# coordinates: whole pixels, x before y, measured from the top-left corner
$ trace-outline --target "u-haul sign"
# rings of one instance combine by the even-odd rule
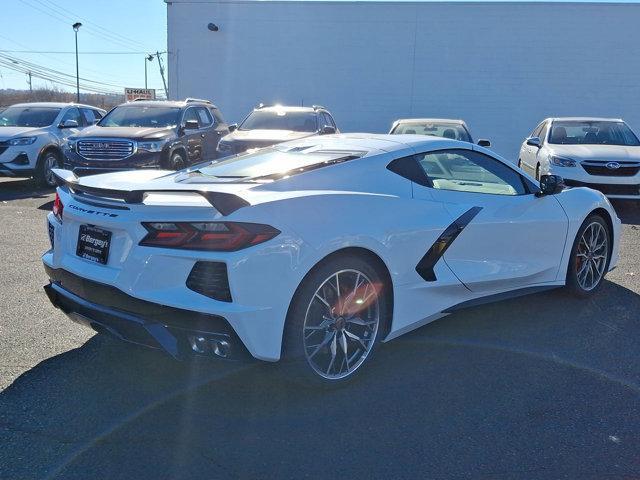
[[[133,88],[125,88],[125,100],[128,102],[133,101],[138,99],[151,100],[155,100],[156,96],[155,89]]]

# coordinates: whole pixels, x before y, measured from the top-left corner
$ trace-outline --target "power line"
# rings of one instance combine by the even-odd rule
[[[53,61],[57,64],[63,64],[71,66],[74,66],[75,64],[55,57],[48,54],[50,52],[33,50],[26,45],[4,35],[0,34],[0,37],[13,44],[26,49],[21,51],[17,50],[12,51],[10,50],[0,50],[0,52],[9,53],[16,53],[35,54],[50,61]],[[102,76],[114,77],[113,72],[106,72],[84,67],[83,70]],[[123,76],[115,76],[120,82],[131,84],[137,83],[138,80],[130,80],[127,76],[126,80]],[[147,54],[146,52],[131,52],[132,55]],[[51,54],[58,54],[52,51]],[[75,54],[75,52],[70,52],[71,54]],[[163,54],[168,52],[159,52]],[[83,52],[79,52],[81,55]]]
[[[75,87],[75,83],[72,81],[58,78],[39,72],[32,71],[32,77],[48,81],[53,83],[70,87]],[[84,86],[80,89],[93,93],[98,93],[112,95],[120,94],[120,92],[93,87]],[[27,75],[28,70],[14,65],[8,64],[1,60],[0,61],[0,65],[7,69],[13,70]]]
[[[16,63],[21,64],[27,67],[40,69],[49,73],[60,75],[71,78],[75,79],[75,75],[71,75],[64,72],[47,67],[15,57],[8,55],[0,53],[0,57],[10,61],[15,64]],[[108,86],[121,87],[123,88],[122,85],[105,82],[100,81],[87,78],[80,77],[81,81]]]
[[[123,41],[131,43],[136,44],[146,49],[146,45],[138,41],[125,36],[111,30],[103,27],[85,18],[79,17],[73,12],[59,5],[51,0],[43,0],[47,3],[53,6],[56,10],[60,10],[72,15],[74,19],[77,18],[85,22],[85,24],[93,25],[93,28],[95,28],[106,33],[108,35],[113,37],[122,39]],[[42,4],[42,0],[35,0],[39,2],[38,3]]]
[[[34,0],[19,0],[19,1],[35,10],[36,10],[63,24],[68,25],[70,21],[76,21],[77,17],[70,17],[66,15],[58,13],[56,10],[41,3],[37,4],[29,3]],[[98,32],[94,32],[90,29],[86,29],[86,34],[97,37],[112,43],[131,50],[131,44],[118,39],[112,35],[109,35]]]
[[[145,51],[129,51],[125,52],[121,51],[82,51],[77,53],[81,55],[91,54],[94,55],[146,55],[149,53]],[[0,52],[9,53],[51,54],[71,54],[75,55],[75,51],[49,51],[27,50],[10,50],[2,49]],[[160,52],[161,54],[167,52]]]

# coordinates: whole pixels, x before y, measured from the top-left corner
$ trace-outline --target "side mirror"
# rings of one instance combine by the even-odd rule
[[[187,120],[183,128],[186,130],[195,130],[199,129],[199,124],[197,120]]]
[[[491,145],[491,144],[490,140],[486,139],[479,139],[477,143],[479,146],[486,147],[490,147]]]
[[[530,137],[526,139],[526,144],[537,148],[541,148],[541,141],[539,137]]]
[[[562,191],[565,186],[564,182],[562,177],[557,175],[542,175],[540,179],[540,191],[536,196],[551,195],[556,194]]]
[[[70,119],[66,120],[59,125],[59,128],[63,129],[68,128],[78,128],[79,126],[78,122],[75,120]]]
[[[326,125],[321,129],[320,133],[324,135],[325,134],[332,134],[336,133],[336,128],[332,126]]]
[[[233,131],[237,130],[238,126],[237,122],[229,125],[228,124],[228,128],[229,132],[233,132]]]

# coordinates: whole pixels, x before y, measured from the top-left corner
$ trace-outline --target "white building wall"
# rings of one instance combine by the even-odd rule
[[[178,0],[168,2],[169,93],[171,98],[197,97],[210,99],[219,106],[229,122],[238,122],[258,103],[321,104],[331,109],[341,131],[387,132],[394,119],[415,116],[465,118],[475,138],[491,138],[495,150],[515,161],[521,140],[546,116],[621,116],[640,134],[640,56],[636,53],[640,40],[640,5],[603,3],[403,2],[237,1]],[[220,27],[217,33],[206,28],[211,21]]]

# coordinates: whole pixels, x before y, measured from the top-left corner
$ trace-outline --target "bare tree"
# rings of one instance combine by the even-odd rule
[[[0,108],[18,103],[37,102],[75,102],[75,93],[65,91],[55,88],[39,88],[32,91],[8,89],[0,90]],[[82,103],[91,105],[108,110],[117,105],[124,102],[124,95],[110,94],[105,94],[81,93],[80,99]]]

